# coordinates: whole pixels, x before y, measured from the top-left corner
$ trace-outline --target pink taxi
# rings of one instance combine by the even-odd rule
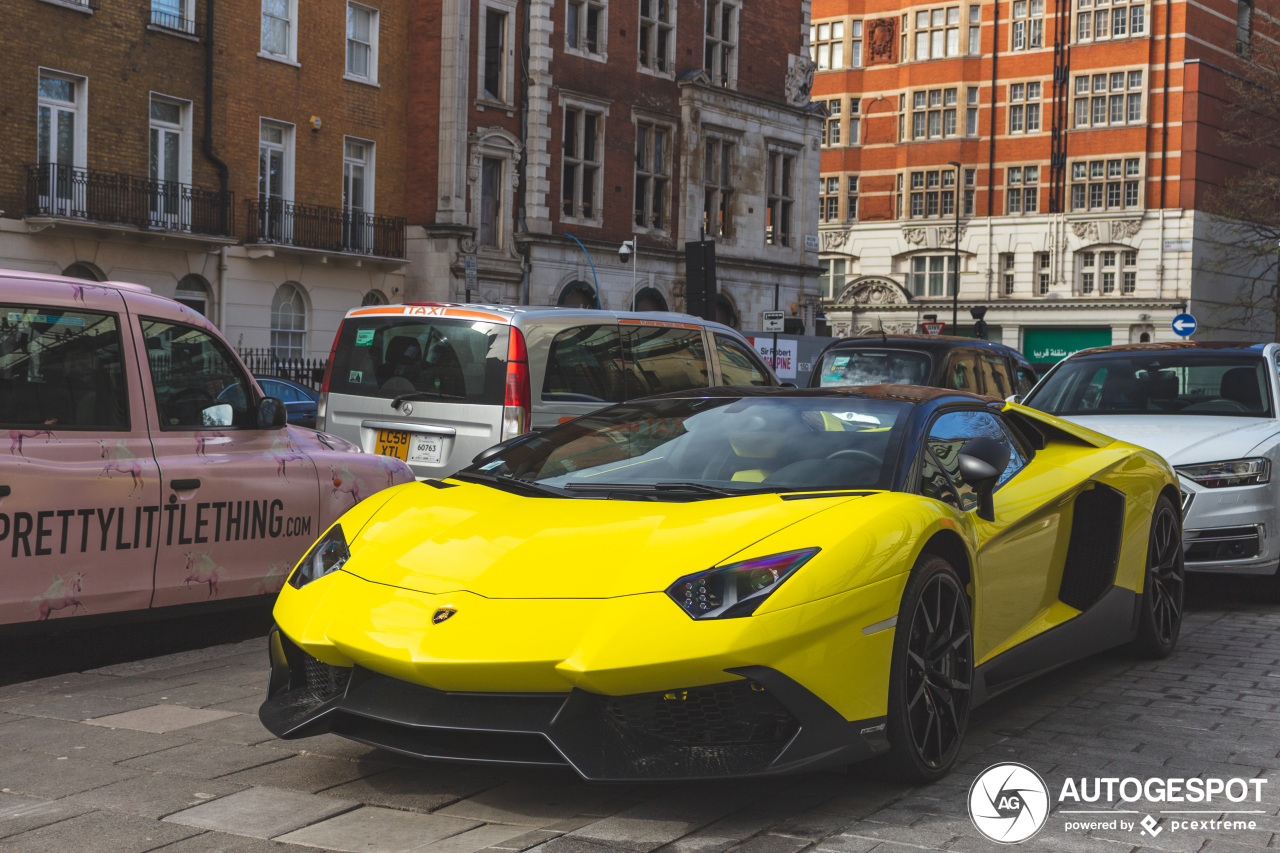
[[[0,270],[0,430],[7,432],[7,447],[0,448],[0,625],[199,604],[238,597],[274,595],[313,540],[352,505],[378,490],[414,479],[408,467],[396,458],[366,454],[341,438],[286,424],[284,403],[265,397],[221,335],[202,315],[140,286]]]

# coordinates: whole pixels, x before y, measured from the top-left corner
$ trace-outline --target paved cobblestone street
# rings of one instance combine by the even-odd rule
[[[1165,662],[1138,661],[1116,653],[1095,657],[1023,686],[975,712],[961,766],[939,784],[913,787],[836,773],[716,784],[587,785],[568,773],[417,762],[331,736],[283,742],[265,732],[255,715],[265,687],[266,655],[262,639],[0,687],[0,853],[129,853],[160,849],[173,853],[337,850],[373,853],[514,853],[531,849],[539,853],[845,853],[1009,849],[985,840],[967,816],[967,794],[976,774],[998,761],[1021,761],[1044,775],[1054,803],[1066,777],[1263,777],[1262,803],[1220,806],[1253,810],[1254,829],[1181,830],[1158,812],[1168,804],[1081,804],[1081,808],[1133,810],[1122,819],[1163,818],[1154,835],[1142,829],[1069,830],[1058,805],[1039,834],[1020,848],[1039,851],[1235,851],[1280,848],[1280,606],[1254,603],[1246,588],[1228,593],[1201,581],[1189,594],[1211,593],[1209,602],[1190,605],[1179,649]]]

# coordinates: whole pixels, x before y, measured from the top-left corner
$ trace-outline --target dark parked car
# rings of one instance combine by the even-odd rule
[[[316,428],[318,392],[298,383],[277,377],[263,376],[254,376],[255,379],[266,395],[282,400],[286,406],[288,423],[309,428]]]
[[[869,335],[835,341],[822,352],[810,377],[809,387],[830,387],[856,385],[895,384],[928,386],[965,391],[1001,398],[1027,394],[1036,383],[1038,376],[1023,355],[1013,348],[994,342],[951,336],[901,335]]]

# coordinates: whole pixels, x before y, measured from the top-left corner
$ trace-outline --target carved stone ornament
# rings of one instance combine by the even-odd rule
[[[957,241],[955,226],[947,226],[938,228],[938,240],[937,244],[940,248],[944,246],[949,247],[954,246]],[[959,229],[959,241],[964,239],[967,226],[963,225]]]
[[[785,85],[785,91],[788,104],[794,106],[804,106],[809,103],[816,65],[812,60],[805,56],[788,55],[788,70]]]
[[[1098,242],[1099,238],[1098,223],[1093,221],[1072,223],[1072,230],[1078,238],[1087,242]]]
[[[844,322],[834,324],[833,329],[833,336],[841,338],[849,336],[850,327],[848,323],[842,323]]]
[[[1136,236],[1141,227],[1141,219],[1135,219],[1133,220],[1117,220],[1111,222],[1110,236],[1110,240],[1114,242],[1131,239]]]
[[[927,239],[927,229],[919,227],[912,228],[903,228],[903,237],[906,242],[915,245],[923,245]]]
[[[871,306],[906,305],[910,301],[905,292],[895,281],[882,278],[865,278],[854,282],[845,287],[837,296],[835,304],[839,306]]]
[[[895,62],[897,23],[894,18],[880,18],[870,22],[868,26],[868,64]]]
[[[470,237],[462,237],[459,241],[459,248],[462,255],[474,255],[477,251],[478,246],[476,240]]]
[[[868,322],[857,324],[854,328],[854,336],[868,335],[878,331],[878,327]]]
[[[843,251],[849,238],[851,233],[851,229],[844,229],[842,230],[826,230],[820,232],[821,240],[821,250],[824,252],[839,252]]]

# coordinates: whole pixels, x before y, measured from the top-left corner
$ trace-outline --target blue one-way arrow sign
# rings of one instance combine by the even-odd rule
[[[1192,335],[1196,330],[1197,326],[1197,322],[1193,315],[1187,313],[1183,313],[1176,316],[1172,322],[1172,328],[1175,333],[1181,336],[1186,337]]]

